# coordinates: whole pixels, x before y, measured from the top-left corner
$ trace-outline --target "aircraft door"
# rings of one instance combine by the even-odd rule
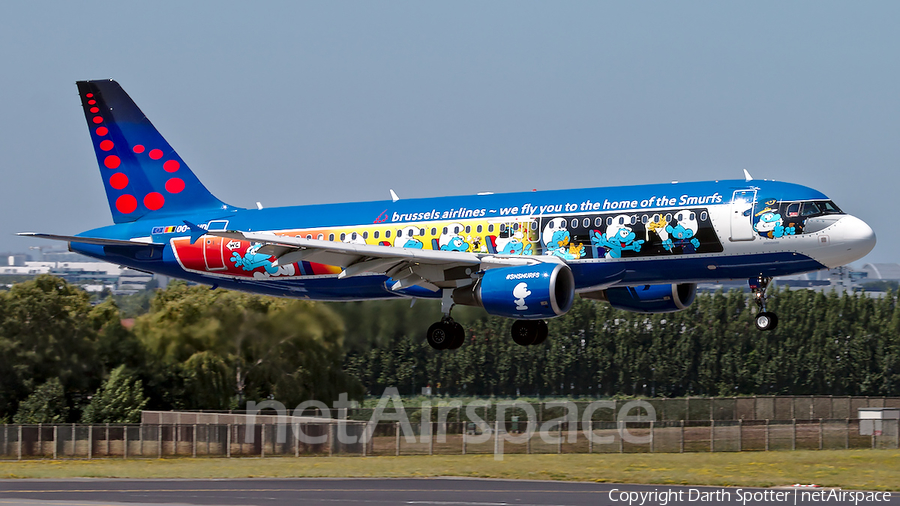
[[[730,222],[731,232],[730,241],[749,241],[754,239],[755,235],[752,226],[753,211],[756,198],[756,189],[752,190],[738,190],[734,191],[731,206],[731,218]]]
[[[217,271],[226,269],[224,254],[224,237],[207,236],[203,236],[204,246],[204,257],[206,264],[207,271]],[[208,222],[207,230],[225,230],[227,225],[227,221],[221,220]]]

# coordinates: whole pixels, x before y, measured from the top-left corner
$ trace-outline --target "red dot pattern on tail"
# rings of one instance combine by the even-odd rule
[[[120,213],[129,214],[137,210],[138,199],[127,193],[116,198],[115,207]],[[161,209],[165,204],[165,196],[158,192],[151,192],[143,197],[142,202],[145,207],[152,211]],[[125,190],[128,186],[130,181],[127,175],[122,172],[115,172],[109,178],[109,185],[116,190]],[[162,149],[154,148],[147,151],[147,147],[141,144],[136,144],[131,148],[134,153],[140,155],[146,153],[149,158],[154,161],[162,159],[164,155]],[[88,110],[91,114],[96,114],[90,119],[93,123],[98,125],[104,122],[104,118],[99,114],[99,109],[93,93],[86,93],[87,104],[91,106]],[[185,190],[185,183],[183,179],[176,177],[172,177],[165,182],[165,191],[170,194],[177,194]],[[113,153],[103,159],[104,166],[110,169],[118,169],[122,162],[121,158]],[[181,165],[178,160],[170,159],[162,162],[162,168],[165,172],[174,173],[180,169]],[[111,139],[103,139],[98,145],[99,149],[105,152],[113,151],[115,144]],[[106,137],[110,131],[104,126],[98,126],[93,132],[99,137]]]

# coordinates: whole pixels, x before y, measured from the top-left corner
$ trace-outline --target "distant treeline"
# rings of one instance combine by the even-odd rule
[[[358,342],[365,336],[392,328],[394,332],[366,349],[350,349],[344,365],[349,373],[360,380],[369,394],[378,395],[387,386],[397,386],[402,393],[413,394],[426,385],[450,395],[676,396],[695,395],[721,396],[791,394],[796,395],[900,395],[900,314],[895,293],[872,299],[863,294],[816,293],[808,290],[772,291],[769,308],[780,316],[780,326],[773,332],[759,332],[754,325],[748,295],[739,292],[700,294],[688,309],[675,313],[647,315],[616,310],[605,304],[579,299],[568,315],[549,321],[550,336],[541,347],[517,347],[509,337],[510,319],[484,317],[464,322],[468,335],[467,344],[454,352],[435,352],[422,340],[424,330],[438,314],[435,307],[429,317],[402,318],[402,313],[365,303],[338,308],[348,325],[348,342]]]
[[[380,396],[386,386],[395,386],[404,394],[418,394],[426,385],[439,394],[477,396],[550,396],[593,397],[619,395],[660,396],[707,395],[900,395],[900,314],[895,293],[877,299],[861,295],[820,294],[804,290],[775,291],[769,305],[781,317],[778,330],[764,333],[755,330],[747,296],[739,292],[700,294],[690,308],[678,313],[647,315],[619,311],[601,303],[579,299],[568,316],[549,321],[550,336],[542,346],[518,347],[509,337],[510,320],[490,316],[475,308],[455,308],[452,316],[466,327],[468,341],[460,350],[437,352],[425,344],[424,331],[441,316],[437,302],[419,300],[411,309],[409,300],[328,304],[278,299],[174,283],[166,290],[92,304],[86,293],[56,277],[42,276],[0,294],[0,420],[21,423],[134,421],[142,409],[241,409],[250,400],[274,398],[291,407],[311,398],[331,403],[342,391],[359,400],[365,394]]]

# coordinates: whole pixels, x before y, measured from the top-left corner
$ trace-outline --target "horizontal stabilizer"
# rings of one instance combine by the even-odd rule
[[[96,245],[109,246],[119,246],[142,247],[153,246],[162,247],[166,244],[159,243],[147,242],[135,240],[124,240],[101,238],[96,238],[60,235],[30,232],[23,232],[16,235],[45,239]]]

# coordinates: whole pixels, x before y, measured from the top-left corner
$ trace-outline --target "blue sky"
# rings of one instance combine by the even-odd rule
[[[815,187],[873,226],[880,244],[863,262],[900,262],[893,228],[900,156],[900,2],[212,2],[35,2],[6,2],[0,9],[0,64],[4,102],[0,132],[1,201],[5,217],[0,226],[0,250],[23,251],[40,242],[11,235],[24,230],[68,234],[112,223],[74,84],[79,79],[113,78],[118,80],[214,194],[233,205],[266,206],[386,199],[389,187],[406,197],[738,178],[745,167],[757,178],[779,179]]]

